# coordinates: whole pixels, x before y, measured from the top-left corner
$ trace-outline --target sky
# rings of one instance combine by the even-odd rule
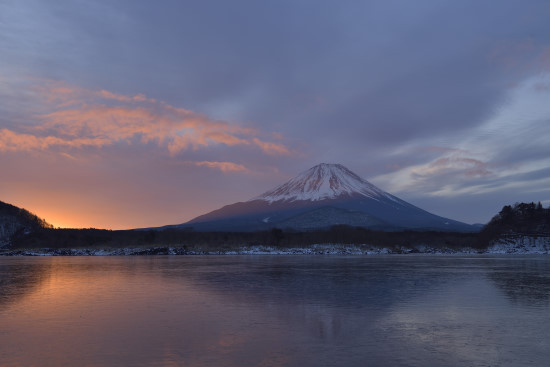
[[[283,0],[276,1],[14,0],[0,0],[0,200],[28,209],[58,227],[72,227],[121,229],[178,224],[225,205],[253,198],[317,164],[340,163],[386,191],[435,214],[470,223],[486,223],[505,205],[526,201],[538,201],[550,206],[550,5],[549,1],[474,0],[363,1]]]

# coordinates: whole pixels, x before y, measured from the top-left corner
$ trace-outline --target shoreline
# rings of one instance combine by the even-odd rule
[[[205,247],[197,246],[191,250],[186,247],[170,246],[159,246],[127,248],[65,248],[5,249],[0,255],[8,257],[13,256],[143,256],[166,255],[186,256],[203,255],[367,255],[389,255],[426,254],[430,255],[475,254],[550,254],[550,239],[543,237],[517,237],[513,239],[502,239],[492,244],[485,249],[478,249],[470,247],[458,248],[436,248],[421,245],[409,247],[405,246],[381,247],[366,245],[319,244],[303,247],[283,247],[258,245],[254,246],[244,246],[236,248],[209,249]]]

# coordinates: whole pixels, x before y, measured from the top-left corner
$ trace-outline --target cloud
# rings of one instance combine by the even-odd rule
[[[263,141],[257,138],[253,138],[252,141],[264,151],[265,153],[273,155],[285,155],[290,154],[290,152],[287,147],[281,144]]]
[[[429,164],[429,170],[433,174],[450,171],[459,171],[463,175],[467,177],[484,177],[489,176],[493,173],[488,170],[488,164],[477,159],[452,156],[448,157],[440,158]]]
[[[548,44],[535,42],[532,38],[526,38],[521,40],[508,40],[502,41],[496,44],[489,54],[489,60],[496,65],[505,67],[508,72],[521,73],[529,72],[534,70],[538,72],[550,72],[550,47]]]
[[[0,152],[13,152],[39,150],[46,150],[52,147],[79,148],[88,146],[99,147],[111,144],[111,140],[106,138],[97,137],[93,138],[64,139],[53,136],[40,137],[30,134],[19,134],[7,129],[0,129]]]
[[[212,119],[205,115],[149,98],[142,94],[126,96],[103,90],[98,92],[68,85],[67,83],[47,80],[33,87],[41,97],[42,107],[46,112],[33,116],[35,120],[34,125],[20,127],[18,131],[11,129],[2,129],[0,133],[0,151],[15,151],[46,150],[54,147],[75,149],[85,147],[99,148],[120,143],[133,144],[146,144],[153,143],[174,155],[189,149],[194,150],[220,145],[231,147],[256,147],[266,155],[283,155],[290,154],[290,150],[282,143],[264,140],[258,136],[262,134],[258,130],[219,120]]]
[[[221,162],[201,161],[195,162],[186,162],[196,166],[214,168],[218,169],[223,172],[248,172],[248,170],[245,166],[231,162]]]
[[[149,99],[143,94],[139,94],[132,97],[116,94],[105,90],[101,90],[101,91],[97,93],[99,95],[106,99],[110,99],[115,100],[122,102],[142,102],[149,101],[153,103],[157,102],[156,101],[155,99]]]
[[[512,189],[522,192],[533,192],[534,188],[540,187],[545,191],[550,163],[550,151],[547,138],[550,134],[550,107],[547,102],[550,97],[550,89],[539,88],[540,85],[547,85],[550,79],[550,74],[544,73],[525,80],[510,91],[507,104],[502,107],[480,125],[462,134],[457,134],[453,137],[445,137],[446,147],[432,146],[435,139],[419,140],[398,150],[392,159],[396,162],[393,171],[372,179],[389,190],[397,193],[404,192],[427,196],[452,197],[503,192]],[[410,157],[416,157],[417,161],[409,164],[402,164]]]
[[[387,188],[392,192],[420,191],[430,195],[438,195],[442,193],[440,189],[443,184],[453,184],[457,186],[466,182],[492,177],[496,174],[491,171],[488,163],[471,157],[472,153],[457,149],[448,150],[444,149],[445,154],[425,163],[402,167],[398,165],[391,166],[396,171],[376,177],[373,181],[382,182],[382,186]]]

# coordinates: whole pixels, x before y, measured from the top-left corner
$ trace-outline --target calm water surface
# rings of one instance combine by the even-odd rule
[[[524,257],[399,256],[354,257],[300,256],[89,257],[0,258],[0,366],[434,366],[549,366],[550,357],[550,256]]]

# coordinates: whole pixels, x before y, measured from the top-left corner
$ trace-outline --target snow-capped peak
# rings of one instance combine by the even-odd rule
[[[323,163],[311,168],[285,183],[253,199],[254,200],[264,200],[271,203],[277,201],[287,201],[306,200],[315,201],[327,199],[334,199],[343,195],[360,195],[378,200],[381,197],[394,199],[391,196],[357,175],[342,165],[340,164],[329,164]]]

